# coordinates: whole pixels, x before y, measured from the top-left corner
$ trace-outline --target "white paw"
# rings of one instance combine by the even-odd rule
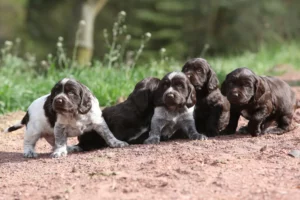
[[[160,143],[160,138],[158,137],[150,137],[144,141],[144,144],[156,144]]]
[[[63,149],[56,149],[51,155],[52,158],[56,158],[63,157],[67,156],[67,149],[65,148]]]
[[[193,134],[190,139],[195,140],[203,140],[201,141],[206,140],[208,139],[208,137],[202,134],[196,133],[197,134]]]
[[[118,140],[113,140],[115,141],[111,141],[109,146],[113,148],[118,148],[128,146],[130,145],[126,142]]]

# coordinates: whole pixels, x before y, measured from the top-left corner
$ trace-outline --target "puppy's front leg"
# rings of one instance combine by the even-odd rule
[[[226,128],[223,132],[225,134],[234,134],[236,131],[238,124],[238,123],[240,116],[240,112],[238,111],[234,111],[232,108],[230,111],[230,118],[229,123]]]
[[[222,107],[220,104],[213,109],[211,110],[211,114],[208,118],[206,128],[206,135],[210,137],[214,137],[218,135],[219,135],[219,124],[222,112]]]
[[[188,137],[189,139],[196,140],[207,140],[207,136],[206,136],[202,134],[198,133],[196,129],[194,120],[184,120],[183,122],[182,120],[181,126],[182,126],[181,128]]]
[[[151,131],[150,129],[148,140],[147,138],[144,142],[144,144],[158,144],[160,141],[161,134],[161,130],[163,127],[165,123],[165,120],[161,119],[155,119],[153,116],[151,123]]]
[[[249,133],[253,136],[257,136],[261,134],[262,132],[261,127],[262,123],[266,118],[268,116],[266,116],[268,112],[268,108],[265,106],[263,107],[262,107],[255,112],[252,117],[249,121],[247,126],[248,128]]]
[[[100,123],[95,125],[95,130],[105,141],[109,146],[115,148],[120,147],[124,147],[129,145],[129,144],[123,141],[121,141],[116,138],[115,137],[108,127],[104,119],[102,117]]]
[[[56,124],[54,128],[54,132],[55,142],[54,152],[51,155],[51,157],[55,158],[68,155],[67,154],[67,134],[65,126],[60,124]]]
[[[261,121],[253,120],[249,120],[247,127],[247,128],[249,132],[252,136],[257,136],[261,134],[261,130],[260,125],[261,127]]]

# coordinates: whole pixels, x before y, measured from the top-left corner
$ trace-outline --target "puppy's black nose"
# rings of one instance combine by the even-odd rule
[[[55,98],[55,103],[59,105],[62,105],[64,102],[62,98],[57,98],[56,100]]]
[[[234,92],[233,91],[232,96],[237,97],[240,95],[236,92]]]
[[[165,96],[172,98],[174,98],[174,94],[170,93],[169,93]]]

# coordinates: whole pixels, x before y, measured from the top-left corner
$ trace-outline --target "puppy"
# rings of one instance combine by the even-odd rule
[[[189,79],[191,83],[196,89],[196,99],[197,99],[194,112],[194,116],[197,130],[199,132],[204,132],[207,136],[211,137],[219,135],[221,131],[225,129],[229,122],[230,114],[230,104],[226,97],[224,97],[218,87],[219,82],[215,73],[212,69],[209,64],[205,59],[199,58],[194,58],[185,63],[182,69],[182,73],[183,71]]]
[[[282,134],[290,130],[290,127],[295,109],[299,108],[299,102],[297,102],[295,94],[287,83],[275,77],[257,76],[254,72],[247,68],[238,68],[227,75],[225,80],[222,85],[221,90],[224,95],[226,95],[231,104],[231,113],[230,122],[226,130],[233,133],[235,133],[240,115],[249,120],[248,125],[240,130],[249,133],[253,136],[257,136],[265,133]],[[277,122],[277,127],[269,128],[272,122]]]
[[[7,129],[7,133],[18,129],[26,125],[26,130],[24,140],[24,157],[37,157],[35,150],[35,145],[39,138],[44,137],[50,145],[54,146],[54,151],[51,156],[54,157],[67,156],[67,137],[79,136],[88,131],[95,130],[106,142],[111,147],[122,147],[128,145],[127,143],[117,140],[109,130],[102,116],[102,113],[97,99],[86,86],[72,79],[65,78],[58,82],[52,89],[50,94],[41,97],[37,99],[30,105],[26,114],[21,122]],[[80,150],[79,148],[75,149],[68,149],[71,150]]]
[[[157,90],[155,93],[154,102],[156,107],[151,122],[151,129],[149,134],[149,138],[143,143],[148,144],[156,144],[160,142],[161,136],[165,139],[169,139],[174,133],[178,131],[182,131],[190,139],[195,139],[202,140],[207,139],[205,135],[199,134],[196,130],[195,124],[193,116],[193,107],[196,101],[196,93],[194,88],[184,73],[180,72],[173,72],[166,75],[160,82]]]
[[[153,115],[154,111],[154,93],[158,87],[160,80],[156,78],[149,77],[137,83],[133,91],[129,96],[126,101],[116,105],[108,107],[103,110],[103,116],[109,128],[117,139],[125,141],[131,144],[142,144],[148,136],[150,128],[151,119]],[[93,131],[92,132],[86,133],[78,137],[79,143],[77,146],[84,150],[90,150],[100,148],[105,146],[105,142],[101,139],[99,135]]]

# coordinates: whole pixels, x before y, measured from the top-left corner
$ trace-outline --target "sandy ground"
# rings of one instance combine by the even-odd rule
[[[300,158],[294,158],[288,155],[291,150],[300,149],[300,127],[283,135],[267,135],[254,138],[250,136],[241,135],[223,136],[210,139],[206,141],[195,141],[181,140],[165,142],[158,145],[134,145],[121,149],[114,149],[108,148],[91,152],[71,154],[64,158],[54,159],[49,158],[51,148],[45,140],[40,140],[37,146],[38,159],[26,159],[22,157],[23,129],[12,133],[0,135],[0,200],[19,199],[73,199],[139,199],[244,199],[289,199],[293,200],[300,199]],[[22,118],[25,112],[15,112],[0,117],[0,130],[12,124]],[[295,122],[300,123],[300,108],[295,114]],[[294,87],[299,99],[300,97],[300,87]],[[76,143],[76,138],[71,138],[70,143]],[[245,120],[241,120],[240,125],[246,124]]]

